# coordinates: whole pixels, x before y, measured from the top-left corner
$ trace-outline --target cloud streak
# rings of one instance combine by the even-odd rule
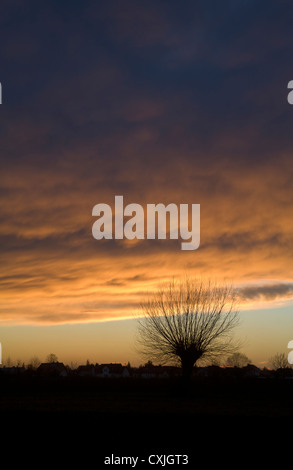
[[[284,300],[293,299],[293,282],[289,283],[277,283],[270,285],[258,285],[250,286],[239,288],[238,292],[240,300],[249,301],[261,301],[266,300],[264,301]]]

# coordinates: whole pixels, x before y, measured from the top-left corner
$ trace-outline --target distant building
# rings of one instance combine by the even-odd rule
[[[21,366],[23,367],[14,366],[10,367],[3,366],[0,370],[2,374],[3,373],[9,375],[16,375],[23,374],[25,371],[25,367]]]
[[[95,369],[94,365],[82,365],[78,367],[76,371],[76,374],[81,377],[91,377],[95,376]]]
[[[179,367],[171,366],[153,365],[152,363],[148,363],[138,368],[135,375],[144,379],[157,378],[167,378],[176,376],[181,375],[181,370]]]
[[[122,364],[118,363],[113,363],[115,364],[109,363],[111,364],[104,364],[98,365],[97,363],[94,369],[94,375],[97,377],[110,378],[130,377],[130,370],[128,366],[123,366]]]
[[[37,374],[41,376],[52,376],[65,377],[68,375],[68,371],[66,367],[63,363],[57,362],[53,362],[51,363],[43,363],[39,366],[37,370]]]
[[[260,377],[261,375],[261,371],[257,366],[250,364],[246,365],[248,366],[243,367],[243,370],[242,368],[245,377]]]

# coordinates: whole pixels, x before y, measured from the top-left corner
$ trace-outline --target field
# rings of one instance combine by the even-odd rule
[[[269,450],[271,460],[278,447],[278,440],[283,446],[290,437],[288,429],[293,421],[293,379],[261,379],[227,380],[206,379],[194,380],[187,389],[177,380],[94,379],[80,378],[1,377],[1,399],[0,406],[2,427],[7,443],[17,443],[26,451],[31,445],[44,450],[62,448],[64,458],[91,462],[93,454],[101,466],[104,456],[117,452],[127,455],[170,452],[180,454],[187,453],[194,463],[203,449],[210,449],[209,459],[224,460],[228,447],[242,453],[241,461],[253,458],[246,450],[256,448],[258,452],[253,459],[268,457],[268,453],[262,450],[264,445]],[[46,458],[55,460],[51,451]],[[282,460],[282,454],[276,453],[277,458]]]

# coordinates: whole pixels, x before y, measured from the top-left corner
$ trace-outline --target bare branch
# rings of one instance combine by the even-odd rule
[[[220,355],[225,356],[236,351],[238,347],[232,340],[232,332],[238,323],[238,312],[236,308],[236,295],[232,286],[218,284],[210,280],[206,281],[186,279],[185,281],[173,281],[161,288],[141,305],[143,315],[138,322],[139,344],[141,352],[154,360],[180,362],[184,373],[190,374],[195,363],[202,358],[213,358]]]

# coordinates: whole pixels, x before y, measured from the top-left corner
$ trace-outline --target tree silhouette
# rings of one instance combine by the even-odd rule
[[[28,368],[33,370],[37,370],[37,369],[41,363],[41,362],[37,356],[33,356],[30,361],[28,365]]]
[[[291,368],[290,367],[290,364],[289,364],[287,356],[283,353],[276,353],[275,355],[270,358],[270,360],[269,360],[274,370]]]
[[[58,362],[58,357],[54,354],[52,353],[48,355],[46,359],[48,363],[53,363]]]
[[[238,347],[232,340],[232,331],[238,323],[238,313],[235,309],[236,295],[233,288],[227,285],[220,285],[210,280],[206,281],[187,279],[183,281],[172,281],[165,287],[160,288],[157,292],[149,297],[141,306],[144,316],[138,319],[138,340],[139,350],[149,358],[163,362],[173,361],[180,362],[182,369],[182,375],[185,380],[189,380],[194,366],[199,359],[213,359],[219,356],[223,357],[236,351]]]
[[[232,367],[244,367],[248,365],[251,361],[245,354],[238,352],[236,352],[227,358],[226,365]]]

